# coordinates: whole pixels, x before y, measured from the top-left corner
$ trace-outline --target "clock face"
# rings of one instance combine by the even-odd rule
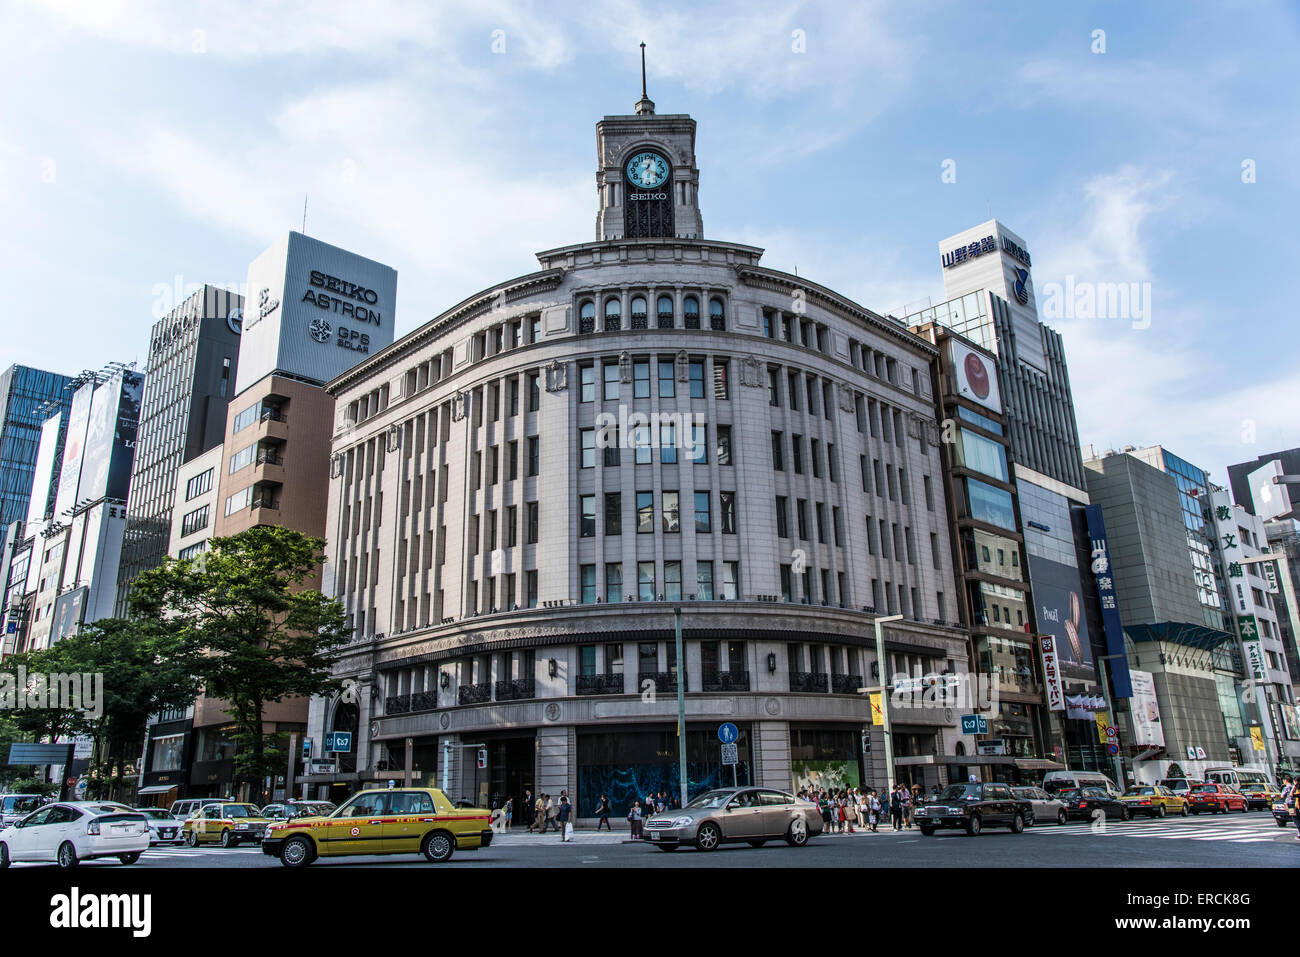
[[[658,154],[651,152],[642,152],[637,154],[628,162],[626,170],[629,181],[634,185],[643,189],[653,189],[663,184],[668,176],[669,168],[666,160]]]

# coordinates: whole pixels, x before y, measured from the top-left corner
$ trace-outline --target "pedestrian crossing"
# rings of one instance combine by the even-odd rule
[[[1138,819],[1128,822],[1108,820],[1101,826],[1086,822],[1075,822],[1062,826],[1040,825],[1027,829],[1025,833],[1043,836],[1077,836],[1093,835],[1103,837],[1138,838],[1169,840],[1188,840],[1206,842],[1226,842],[1238,844],[1263,843],[1276,843],[1280,838],[1295,841],[1295,828],[1280,829],[1271,816],[1245,818],[1234,815],[1227,818],[1219,817],[1184,819]]]

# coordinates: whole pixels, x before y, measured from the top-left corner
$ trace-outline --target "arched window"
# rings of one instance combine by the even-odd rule
[[[589,300],[582,303],[580,307],[580,332],[589,333],[595,331],[595,303]]]
[[[689,329],[696,329],[700,328],[700,316],[699,303],[697,298],[693,296],[688,296],[683,300],[684,310],[685,327]]]
[[[611,297],[605,301],[605,331],[618,331],[621,327],[621,304],[618,298]]]
[[[674,306],[672,297],[665,295],[658,296],[657,306],[658,328],[672,328],[674,321]]]
[[[647,328],[647,301],[645,297],[637,295],[631,301],[631,328],[635,329],[640,328],[642,329]]]
[[[719,330],[725,329],[725,325],[724,308],[722,300],[718,298],[714,298],[710,300],[710,326],[712,329]]]

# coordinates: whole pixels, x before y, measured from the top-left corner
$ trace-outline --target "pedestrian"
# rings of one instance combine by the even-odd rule
[[[504,828],[508,831],[511,825],[513,814],[513,797],[507,799],[504,810]]]
[[[855,826],[858,820],[858,813],[857,796],[851,790],[845,799],[845,806],[844,810],[847,826],[847,831],[851,834],[855,832]]]
[[[535,805],[531,789],[526,789],[520,806],[521,812],[521,819],[528,821],[527,831],[532,832],[534,824],[533,819]]]
[[[908,788],[900,786],[900,798],[902,805],[902,812],[904,825],[907,829],[912,827],[912,814],[913,794]]]
[[[1296,840],[1300,842],[1300,781],[1292,782],[1292,787],[1289,801],[1284,802],[1297,826],[1297,835]]]
[[[600,831],[602,825],[608,830],[612,831],[609,821],[610,809],[609,798],[602,793],[597,811],[598,821],[597,831]]]
[[[902,806],[901,786],[896,784],[889,798],[889,806],[892,826],[895,831],[901,830],[903,817]]]
[[[573,826],[571,822],[572,807],[567,797],[567,792],[563,792],[556,812],[557,823],[562,843],[572,841],[573,833]]]
[[[642,839],[642,809],[639,801],[634,800],[627,817],[630,824],[630,837],[633,839]]]
[[[871,831],[877,834],[882,809],[882,805],[877,790],[873,788],[870,793],[870,809]]]
[[[821,815],[823,822],[823,831],[829,833],[833,831],[833,821],[831,813],[831,801],[828,792],[821,792],[819,799],[819,806]]]
[[[533,810],[534,814],[533,821],[529,828],[530,832],[544,833],[545,821],[545,808],[543,796],[539,796],[533,803]]]

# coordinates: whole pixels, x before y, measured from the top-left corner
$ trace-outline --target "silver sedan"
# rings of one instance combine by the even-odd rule
[[[690,845],[701,851],[711,851],[723,843],[746,843],[758,848],[768,840],[783,839],[791,846],[799,847],[822,831],[822,819],[816,806],[789,793],[770,788],[743,787],[712,790],[700,795],[683,808],[650,817],[644,825],[644,838],[666,852],[683,845]]]

